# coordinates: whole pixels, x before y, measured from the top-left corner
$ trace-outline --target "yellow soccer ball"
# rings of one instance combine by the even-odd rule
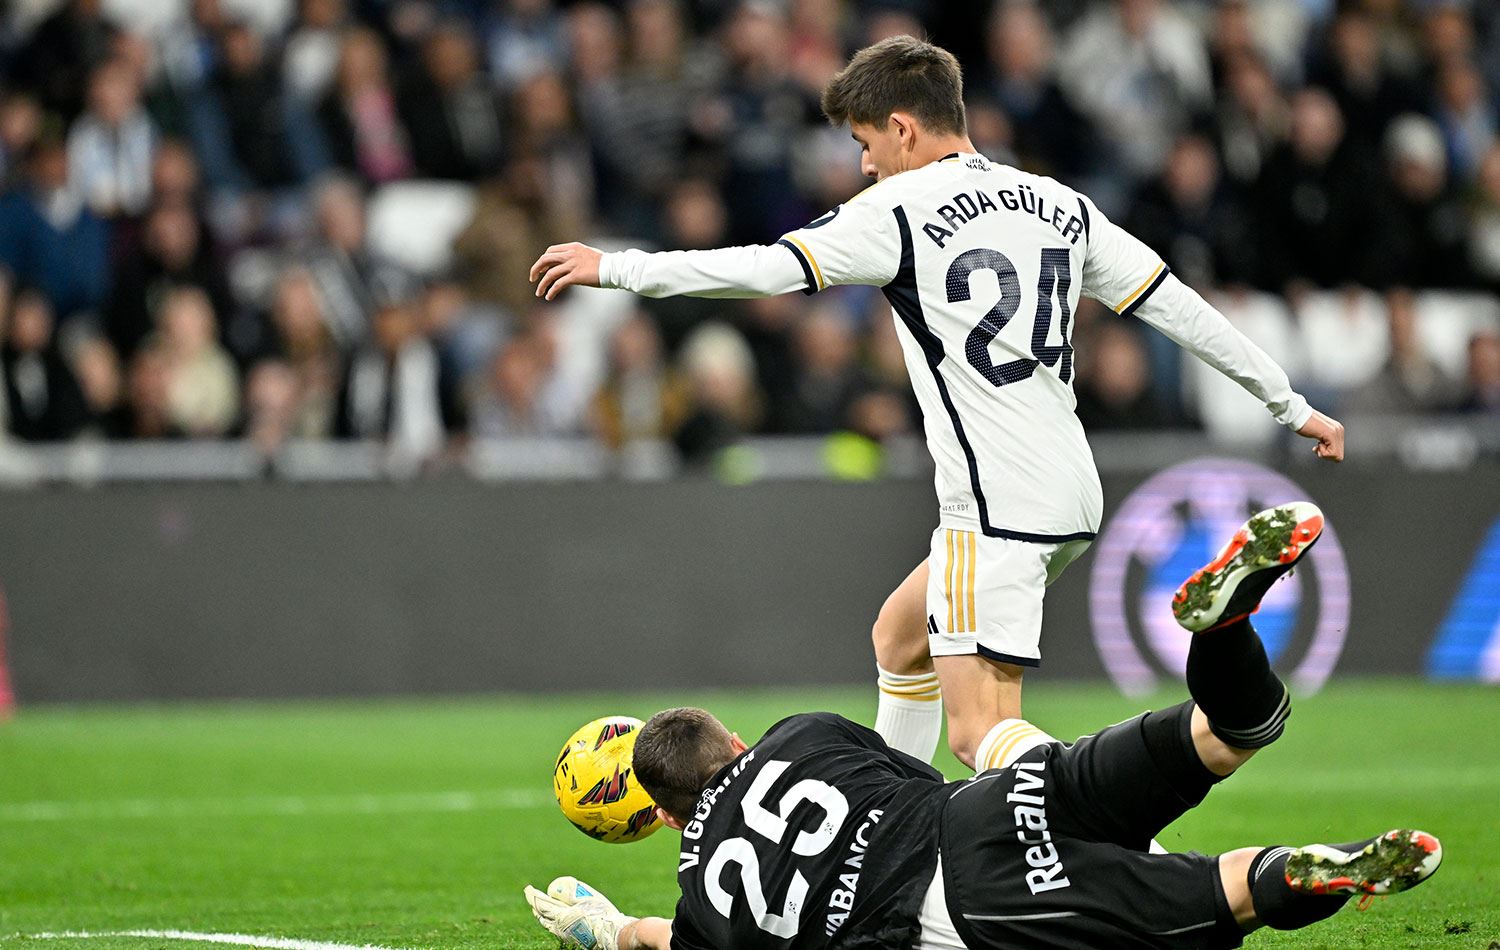
[[[554,792],[562,813],[578,829],[596,840],[612,843],[626,843],[645,839],[661,827],[655,804],[634,778],[631,759],[638,732],[644,723],[637,719],[619,716],[596,719],[577,730],[560,751],[554,770]]]

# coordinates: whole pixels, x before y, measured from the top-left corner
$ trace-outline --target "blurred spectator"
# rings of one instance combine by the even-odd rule
[[[1247,215],[1220,190],[1220,163],[1211,143],[1201,136],[1189,135],[1174,144],[1161,177],[1147,185],[1137,196],[1125,227],[1158,252],[1178,276],[1192,287],[1206,287],[1250,282],[1259,270],[1252,224]]]
[[[702,249],[723,246],[727,240],[728,214],[719,192],[708,180],[690,177],[677,183],[669,191],[665,207],[665,246],[670,249]],[[731,319],[744,307],[737,301],[687,297],[643,298],[641,305],[655,322],[669,353],[676,353],[685,338],[699,325],[712,318]]]
[[[1470,181],[1477,171],[1484,154],[1497,140],[1497,123],[1500,119],[1497,115],[1495,98],[1487,88],[1479,71],[1470,61],[1458,60],[1444,64],[1437,76],[1437,100],[1435,113],[1447,146],[1452,167],[1456,176]]]
[[[118,438],[125,435],[127,422],[120,362],[114,348],[101,338],[90,336],[82,339],[75,345],[72,358],[72,370],[78,384],[86,415],[83,433],[93,438]]]
[[[572,420],[557,411],[562,407],[548,397],[548,390],[555,378],[555,358],[549,341],[534,330],[518,334],[499,348],[478,391],[472,398],[469,411],[469,432],[475,437],[485,439],[532,438],[566,435],[573,431]]]
[[[8,189],[16,185],[21,179],[26,157],[41,134],[44,122],[43,112],[34,97],[23,93],[7,93],[0,97],[0,189]]]
[[[795,327],[796,374],[792,386],[784,390],[772,392],[772,428],[777,431],[818,434],[834,432],[851,428],[851,408],[873,387],[859,365],[857,343],[849,315],[839,308],[825,303],[801,319]]]
[[[490,5],[491,14],[484,30],[487,58],[491,74],[502,87],[513,87],[550,68],[552,64],[561,60],[566,48],[563,23],[551,0],[509,0]]]
[[[245,405],[243,434],[262,455],[269,457],[277,453],[296,433],[299,399],[297,376],[287,364],[276,360],[263,360],[252,367],[248,375],[245,390]]]
[[[1409,290],[1399,289],[1387,294],[1390,332],[1390,356],[1385,366],[1375,378],[1353,392],[1341,404],[1341,408],[1363,412],[1406,413],[1432,412],[1451,408],[1457,400],[1457,386],[1423,349],[1418,323],[1419,319],[1414,295]]]
[[[322,299],[324,317],[330,332],[341,349],[348,350],[366,339],[377,286],[381,281],[405,281],[405,275],[392,265],[380,259],[368,249],[366,208],[359,187],[347,179],[334,177],[320,183],[314,197],[317,232],[313,242],[299,256],[302,265],[309,271]]]
[[[194,97],[189,120],[195,147],[212,184],[230,188],[280,188],[307,182],[322,164],[315,128],[304,107],[286,92],[279,67],[268,57],[262,37],[246,22],[230,22],[220,35],[219,61],[209,80]]]
[[[137,351],[129,366],[126,411],[122,414],[123,424],[119,433],[121,437],[142,440],[181,439],[187,434],[178,426],[174,418],[172,400],[172,373],[166,354],[160,346],[154,344],[143,347]]]
[[[689,48],[682,8],[672,0],[638,0],[628,6],[627,27],[629,57],[623,68],[583,86],[580,97],[598,165],[597,195],[603,217],[621,231],[655,237],[660,233],[656,216],[661,201],[673,182],[680,177],[693,135],[692,123],[716,123],[723,118],[703,100],[715,78],[717,65],[708,55]]]
[[[595,433],[609,448],[618,449],[632,442],[670,438],[681,421],[685,406],[685,395],[674,376],[667,370],[661,339],[653,322],[644,313],[635,313],[620,326],[610,340],[608,372],[604,383],[594,399],[591,416]]]
[[[0,197],[0,263],[9,268],[20,284],[36,287],[49,299],[60,318],[66,320],[76,312],[93,310],[103,302],[111,279],[107,257],[108,225],[87,208],[80,195],[67,184],[67,155],[61,140],[49,138],[38,141],[27,162],[27,174],[23,184]]]
[[[357,29],[346,34],[339,55],[335,80],[317,109],[333,163],[348,172],[356,174],[368,183],[379,184],[408,177],[413,169],[410,143],[397,111],[394,89],[389,78],[386,54],[377,33],[367,29]]]
[[[154,202],[158,204],[182,204],[201,212],[202,204],[200,170],[195,156],[187,143],[178,139],[168,139],[159,143],[155,151],[151,172],[151,190]]]
[[[1474,208],[1469,222],[1471,262],[1477,276],[1491,292],[1500,293],[1500,143],[1489,149],[1480,165],[1475,191]]]
[[[592,161],[588,142],[575,131],[577,123],[565,78],[556,72],[544,71],[533,75],[518,86],[513,99],[513,122],[515,131],[511,174],[517,161],[534,163],[528,175],[539,202],[550,209],[547,213],[564,218],[555,223],[564,227],[581,227],[589,216],[590,197],[594,192]]]
[[[289,434],[304,438],[325,438],[332,434],[339,377],[339,356],[323,313],[322,301],[311,275],[304,268],[293,268],[283,273],[276,288],[271,317],[274,341],[272,362],[285,368],[293,383],[293,402],[286,425]],[[268,382],[265,386],[274,387],[277,382]]]
[[[1263,285],[1272,290],[1283,291],[1293,284],[1307,281],[1327,288],[1355,281],[1378,285],[1385,280],[1368,236],[1377,232],[1378,219],[1370,198],[1378,192],[1378,180],[1368,157],[1347,141],[1343,119],[1334,100],[1324,91],[1308,87],[1293,96],[1289,140],[1265,163],[1254,195],[1258,212]]]
[[[69,184],[80,192],[94,212],[104,218],[141,213],[150,199],[152,166],[157,137],[154,125],[141,106],[138,82],[129,67],[120,61],[110,61],[96,69],[89,83],[88,110],[71,128],[68,139]]]
[[[1224,88],[1217,111],[1219,146],[1228,176],[1242,189],[1253,185],[1270,155],[1288,135],[1290,120],[1290,106],[1266,64],[1256,56],[1239,56],[1226,64]]]
[[[1394,216],[1380,242],[1390,264],[1385,273],[1389,279],[1410,286],[1453,288],[1471,287],[1474,281],[1469,262],[1466,210],[1449,181],[1448,159],[1438,127],[1426,117],[1411,115],[1399,117],[1389,127],[1386,144],[1391,185],[1391,205]]]
[[[217,342],[213,309],[207,295],[196,287],[179,287],[169,292],[161,303],[157,321],[160,327],[158,351],[165,362],[169,378],[168,389],[169,415],[174,428],[192,437],[220,437],[228,433],[239,416],[238,376],[230,356]]]
[[[722,152],[725,168],[722,184],[730,222],[730,240],[736,243],[753,243],[803,224],[815,211],[798,201],[793,174],[793,156],[801,128],[816,118],[813,106],[792,80],[787,64],[787,23],[780,9],[762,0],[751,0],[738,7],[725,27],[724,42],[728,70],[711,100],[705,102],[698,130]]]
[[[712,461],[719,451],[732,445],[757,427],[761,416],[761,405],[755,386],[754,358],[742,338],[728,325],[711,322],[699,328],[685,343],[679,360],[691,400],[687,416],[677,433],[675,441],[687,465],[700,465]]]
[[[105,335],[127,361],[144,340],[157,329],[155,318],[163,302],[175,288],[189,286],[198,288],[206,293],[216,316],[225,317],[231,304],[225,276],[191,208],[180,202],[159,204],[150,211],[144,222],[140,248],[120,265],[119,276],[104,313],[103,327]]]
[[[1113,0],[1100,5],[1073,29],[1066,42],[1061,63],[1063,86],[1100,131],[1109,150],[1123,162],[1123,170],[1135,181],[1159,173],[1172,141],[1187,127],[1193,115],[1207,109],[1212,100],[1211,74],[1202,38],[1179,11],[1159,0]]]
[[[179,97],[187,97],[206,83],[216,71],[221,57],[218,36],[229,25],[221,0],[188,0],[188,16],[175,21],[159,42],[164,81],[173,94]]]
[[[1462,412],[1500,414],[1500,334],[1490,331],[1477,334],[1471,338],[1468,349],[1468,357],[1466,394],[1460,405]]]
[[[1383,139],[1387,125],[1398,115],[1419,110],[1422,105],[1420,90],[1393,67],[1382,44],[1381,27],[1374,15],[1356,4],[1347,4],[1335,19],[1329,32],[1325,58],[1313,64],[1311,82],[1330,91],[1343,117],[1348,136],[1360,147],[1374,147]]]
[[[970,92],[980,92],[997,102],[1012,126],[1014,155],[1025,168],[1038,174],[1076,176],[1089,171],[1098,154],[1096,144],[1090,140],[1091,126],[1070,103],[1056,80],[1054,39],[1045,17],[1034,2],[997,3],[987,26],[989,73]]]
[[[476,300],[500,306],[513,314],[525,312],[535,302],[528,274],[540,250],[553,244],[577,239],[585,226],[576,195],[566,191],[566,174],[554,178],[554,167],[541,157],[527,156],[512,161],[502,177],[492,180],[479,189],[473,219],[454,240],[454,267],[468,293]]]
[[[1157,400],[1151,389],[1146,348],[1137,330],[1122,322],[1105,322],[1098,325],[1088,342],[1087,369],[1079,374],[1075,384],[1078,416],[1088,430],[1130,430],[1169,428],[1176,422]]]
[[[298,0],[297,22],[286,39],[282,59],[287,92],[305,103],[316,103],[325,93],[333,79],[340,56],[340,31],[347,23],[346,0]]]
[[[102,0],[66,0],[57,10],[42,21],[17,53],[12,73],[22,85],[36,94],[44,106],[70,120],[83,109],[89,74],[108,54],[115,29],[102,12]]]
[[[400,114],[410,135],[411,152],[419,171],[432,178],[473,180],[495,172],[503,157],[503,123],[496,97],[480,71],[473,36],[456,20],[436,28],[423,44],[419,68],[406,82],[399,98]]]
[[[431,345],[418,334],[417,317],[408,299],[385,299],[374,310],[370,339],[354,353],[346,368],[339,395],[335,431],[338,437],[383,440],[402,457],[419,460],[429,458],[443,446],[444,428],[440,399],[438,359]]]
[[[623,46],[618,15],[611,9],[599,2],[581,2],[573,5],[567,12],[566,33],[569,54],[567,62],[569,74],[573,77],[580,94],[586,97],[594,88],[616,76],[623,60]],[[590,117],[588,124],[592,126],[597,119]]]
[[[9,433],[20,439],[30,441],[52,441],[70,438],[84,425],[87,413],[78,385],[69,368],[58,352],[53,340],[54,317],[47,299],[33,290],[23,290],[14,296],[6,323],[3,342],[0,346],[0,373],[4,378],[4,399]]]

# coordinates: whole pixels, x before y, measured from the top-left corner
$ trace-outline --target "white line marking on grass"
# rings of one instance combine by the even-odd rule
[[[40,801],[0,804],[0,823],[52,822],[57,821],[244,816],[359,815],[496,811],[538,808],[552,803],[552,796],[539,790],[516,789],[482,792],[453,791],[433,793],[302,796],[252,796],[220,798],[144,799],[89,801]]]
[[[226,933],[207,933],[173,930],[121,930],[92,932],[84,931],[56,932],[16,935],[26,939],[53,940],[109,938],[130,937],[148,939],[163,939],[234,945],[282,950],[393,950],[379,945],[351,945],[286,938]]]

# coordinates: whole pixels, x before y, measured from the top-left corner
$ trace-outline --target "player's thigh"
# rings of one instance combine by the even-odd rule
[[[926,614],[926,603],[929,571],[927,559],[923,559],[886,599],[881,608],[871,633],[878,665],[886,671],[900,675],[918,674],[933,669],[928,651]]]
[[[1107,950],[1122,948],[1238,948],[1245,933],[1235,922],[1222,887],[1215,858],[1199,854],[1148,855],[1105,844],[1059,839],[1032,852],[1033,861],[1011,860],[963,889],[956,902],[978,944],[985,947],[1060,947]]]
[[[1193,703],[1187,702],[1167,709],[1143,714],[1084,737],[1069,746],[1054,745],[1045,753],[1052,783],[1048,797],[1057,803],[1052,819],[1060,834],[1114,844],[1143,852],[1160,831],[1203,800],[1218,779],[1200,761],[1193,743],[1191,725]]]
[[[942,528],[934,533],[929,558],[926,623],[929,634],[929,650],[934,657],[977,654],[997,662],[1024,668],[1040,665],[1040,638],[1045,592],[1050,579],[1049,568],[1062,545],[985,537],[979,532]]]

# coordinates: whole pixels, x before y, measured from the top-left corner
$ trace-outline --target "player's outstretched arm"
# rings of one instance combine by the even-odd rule
[[[1292,387],[1284,369],[1196,292],[1173,275],[1159,256],[1141,241],[1108,220],[1092,203],[1080,196],[1094,221],[1085,260],[1083,292],[1124,316],[1136,316],[1244,388],[1262,402],[1279,423],[1316,442],[1315,453],[1320,458],[1335,462],[1344,460],[1343,425],[1314,409]]]
[[[742,298],[772,296],[804,289],[807,285],[806,272],[794,254],[782,245],[750,246],[704,250],[649,253],[637,249],[608,254],[580,242],[550,246],[532,266],[529,277],[536,285],[536,296],[552,301],[568,286],[601,287],[626,290],[651,297],[680,295],[723,298]]]
[[[1254,395],[1281,424],[1316,442],[1315,453],[1321,459],[1336,462],[1344,459],[1344,429],[1336,420],[1312,408],[1302,396],[1294,391],[1285,372],[1275,361],[1195,291],[1169,274],[1153,294],[1134,311],[1136,316],[1157,329]]]

